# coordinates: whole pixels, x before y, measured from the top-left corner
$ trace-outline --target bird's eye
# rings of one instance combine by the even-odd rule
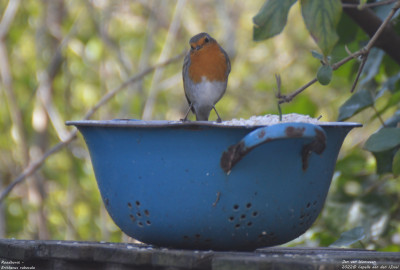
[[[209,41],[208,37],[207,36],[204,40],[205,43],[208,43]]]
[[[193,51],[194,49],[196,48],[192,45],[190,46]]]

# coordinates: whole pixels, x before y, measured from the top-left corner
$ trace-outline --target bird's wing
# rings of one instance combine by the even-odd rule
[[[188,52],[184,59],[184,65],[183,63],[182,73],[185,96],[189,105],[191,105],[192,102],[189,99],[187,94],[186,93],[186,88],[189,87],[189,82],[187,82],[185,78],[188,77],[188,68],[190,64],[190,52]],[[193,113],[195,113],[194,108],[192,105],[191,109]]]

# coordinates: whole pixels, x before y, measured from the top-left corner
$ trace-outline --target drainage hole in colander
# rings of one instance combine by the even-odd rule
[[[140,212],[136,212],[138,213],[136,214],[139,218],[143,216],[142,215]]]
[[[149,210],[145,209],[147,210],[144,210],[144,214],[148,217],[150,215]]]
[[[247,203],[246,206],[247,209],[249,209],[253,206],[252,205],[251,203]]]
[[[141,203],[139,202],[141,201],[136,201],[135,203],[137,207],[139,207]]]
[[[189,236],[185,235],[183,237],[184,240],[189,240]]]
[[[317,201],[314,201],[313,203],[314,207],[317,203]]]
[[[134,215],[132,214],[129,215],[131,220],[134,222],[136,221],[136,219]]]
[[[139,221],[138,223],[137,223],[139,227],[143,227],[145,225],[143,223]]]
[[[151,225],[151,221],[149,220],[147,220],[146,223],[149,227]]]
[[[132,205],[129,201],[127,204],[129,208],[132,208]]]
[[[233,210],[237,211],[238,209],[239,211],[239,205],[236,204],[233,206]]]
[[[311,203],[309,201],[306,206],[306,208],[310,208],[311,207]]]
[[[234,217],[232,216],[231,216],[227,219],[231,222],[235,221],[234,220]]]
[[[254,224],[252,222],[248,222],[247,225],[249,227],[250,227]]]
[[[235,227],[235,229],[239,229],[240,228],[240,224],[236,224]]]
[[[256,211],[255,210],[252,214],[253,218],[254,217],[258,216],[258,212]]]
[[[240,216],[240,220],[241,218],[242,220],[246,218],[246,216],[247,215],[243,214]]]

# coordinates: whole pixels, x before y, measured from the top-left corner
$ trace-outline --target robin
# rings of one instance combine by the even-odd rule
[[[185,95],[189,104],[189,108],[183,120],[185,122],[191,109],[196,116],[196,121],[208,121],[209,115],[213,108],[218,116],[217,123],[222,121],[214,105],[222,98],[226,90],[229,75],[231,68],[229,57],[222,47],[218,44],[216,40],[206,33],[199,33],[191,38],[189,42],[191,48],[184,60],[183,68],[182,72]]]

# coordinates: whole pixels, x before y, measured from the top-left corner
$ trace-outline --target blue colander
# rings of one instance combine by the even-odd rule
[[[163,247],[195,249],[234,250],[253,250],[257,248],[282,244],[302,235],[313,223],[321,211],[327,195],[339,151],[345,137],[351,129],[361,125],[354,123],[333,123],[316,125],[305,123],[282,123],[269,126],[227,126],[210,122],[185,122],[122,120],[103,121],[73,121],[66,124],[76,126],[83,135],[89,150],[98,185],[105,207],[114,221],[124,233],[142,242]]]

